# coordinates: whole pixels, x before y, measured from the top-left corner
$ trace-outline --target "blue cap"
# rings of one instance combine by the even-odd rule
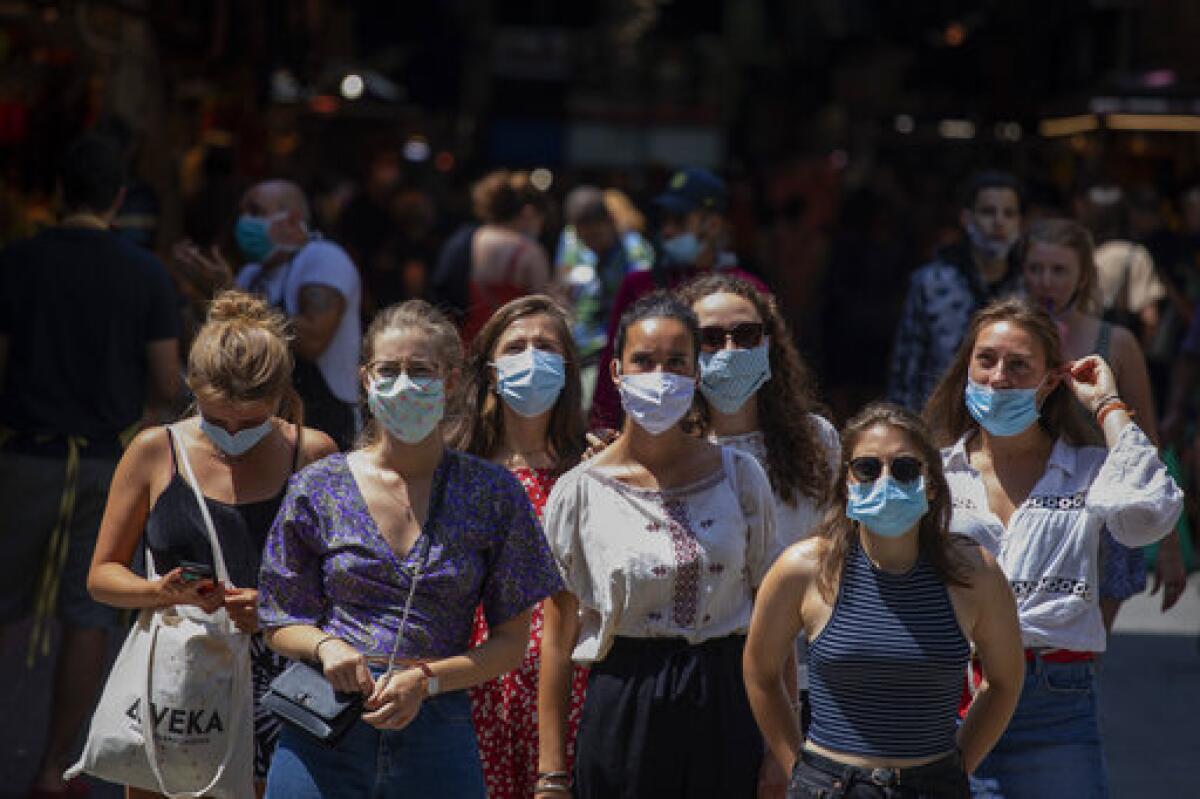
[[[655,198],[653,202],[667,211],[681,215],[697,209],[709,209],[722,212],[726,209],[728,196],[725,182],[715,174],[702,168],[692,167],[675,173],[669,181],[667,190]]]

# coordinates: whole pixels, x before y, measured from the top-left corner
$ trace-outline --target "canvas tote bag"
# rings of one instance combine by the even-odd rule
[[[253,797],[253,699],[248,635],[238,631],[223,607],[211,615],[192,605],[143,610],[119,652],[94,715],[81,759],[64,774],[66,780],[84,773],[112,782],[158,792],[171,797],[213,797],[217,799],[247,799]],[[204,520],[220,585],[231,584],[214,525],[182,443],[176,448]],[[151,580],[157,576],[152,559],[147,551],[147,571]]]

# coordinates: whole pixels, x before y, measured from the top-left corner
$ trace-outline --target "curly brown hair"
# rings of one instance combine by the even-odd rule
[[[544,314],[554,321],[555,333],[563,350],[566,374],[565,384],[553,407],[548,432],[548,449],[554,459],[553,474],[561,474],[579,463],[585,445],[578,352],[571,335],[567,312],[547,295],[531,295],[513,300],[497,310],[472,341],[462,388],[463,411],[448,439],[453,445],[471,454],[490,459],[504,442],[504,429],[502,403],[495,393],[492,364],[496,356],[495,347],[502,334],[517,320],[530,316]]]
[[[679,289],[680,296],[693,308],[702,299],[712,294],[729,293],[746,299],[753,305],[764,325],[764,334],[769,337],[769,363],[772,377],[757,391],[758,414],[767,452],[766,468],[773,491],[787,503],[794,504],[802,495],[819,503],[824,501],[832,476],[827,449],[822,440],[819,423],[813,416],[826,416],[826,410],[815,398],[815,382],[809,369],[797,351],[790,331],[772,299],[744,280],[729,275],[713,273],[692,280]]]
[[[966,585],[966,564],[955,552],[949,528],[952,511],[950,492],[944,473],[940,454],[925,423],[914,413],[890,403],[873,403],[861,411],[847,423],[842,433],[842,458],[838,474],[830,492],[830,510],[814,532],[820,539],[817,587],[825,601],[832,602],[847,558],[860,533],[858,524],[846,515],[848,492],[847,484],[850,460],[858,440],[869,430],[879,425],[900,430],[917,452],[923,466],[929,509],[918,523],[918,544],[920,555],[932,568],[942,582],[948,585]]]

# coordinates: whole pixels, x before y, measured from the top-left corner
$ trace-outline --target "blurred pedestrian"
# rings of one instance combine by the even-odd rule
[[[621,282],[609,314],[606,342],[600,356],[599,367],[601,378],[597,380],[590,416],[590,427],[614,430],[621,427],[622,407],[615,383],[602,377],[613,357],[613,342],[618,325],[625,312],[640,298],[656,290],[674,288],[688,280],[710,271],[727,272],[748,281],[761,291],[769,291],[760,279],[738,268],[738,256],[730,249],[731,233],[728,215],[728,191],[724,181],[709,170],[692,167],[673,174],[666,190],[655,198],[654,203],[659,212],[659,228],[655,246],[657,254],[652,269],[632,272]]]
[[[896,796],[964,799],[970,795],[967,777],[1000,737],[1017,704],[1024,669],[1016,611],[1007,581],[993,558],[972,542],[950,536],[951,499],[938,452],[924,424],[914,415],[893,405],[870,405],[849,422],[843,437],[847,458],[839,466],[834,509],[814,537],[787,549],[768,573],[757,599],[744,659],[747,688],[760,728],[776,756],[792,773],[788,796],[801,799],[841,789],[839,795],[882,798]],[[804,736],[784,686],[782,668],[797,634],[810,636],[812,724]],[[973,644],[990,677],[960,726],[957,715],[963,676]]]
[[[281,723],[257,702],[286,663],[263,643],[257,617],[257,582],[263,547],[291,475],[299,468],[337,450],[331,439],[319,431],[301,427],[303,408],[291,382],[292,355],[287,342],[286,319],[257,298],[234,291],[218,295],[189,353],[187,381],[196,399],[195,413],[185,421],[144,431],[130,444],[117,469],[87,581],[90,593],[99,601],[117,608],[160,608],[183,603],[211,612],[223,605],[241,631],[251,634],[255,735],[254,776],[262,789]],[[214,561],[204,520],[179,463],[185,455],[192,468],[216,530],[232,585],[214,584]],[[130,569],[142,540],[152,556],[157,579],[146,580]],[[130,789],[129,797],[152,796],[148,792]],[[194,571],[197,564],[208,569],[206,578]]]
[[[1156,337],[1161,320],[1160,302],[1167,297],[1167,291],[1148,249],[1130,238],[1128,203],[1124,192],[1119,186],[1102,184],[1091,187],[1078,204],[1081,221],[1091,230],[1097,243],[1095,258],[1098,274],[1098,286],[1104,318],[1130,328],[1145,349],[1151,347]]]
[[[584,447],[584,421],[580,401],[579,357],[571,337],[568,315],[557,303],[543,294],[513,300],[500,308],[474,339],[464,385],[465,409],[451,439],[459,449],[506,467],[521,482],[539,520],[556,479],[578,463]],[[542,654],[543,603],[532,608],[529,642],[519,668],[471,689],[473,712],[489,799],[525,799],[533,795],[538,776],[538,689],[540,665],[544,657],[551,661],[554,653]],[[548,665],[550,674],[565,673],[570,680],[566,738],[566,771],[572,768],[576,735],[586,684],[586,671],[565,661]],[[477,610],[473,646],[488,639],[488,626],[481,608]]]
[[[582,357],[593,367],[605,343],[611,306],[624,277],[631,272],[649,269],[653,260],[653,250],[643,236],[636,231],[622,232],[609,209],[604,192],[593,186],[584,185],[571,190],[564,201],[564,213],[567,223],[560,236],[555,261],[557,279],[566,286],[575,317],[574,336]],[[590,380],[594,384],[595,368]]]
[[[466,226],[452,236],[443,249],[431,285],[436,302],[459,321],[464,341],[469,343],[497,309],[510,300],[529,294],[545,292],[552,280],[549,260],[539,240],[546,220],[547,197],[532,184],[528,171],[497,170],[485,176],[471,187],[473,214],[483,223],[477,227]]]
[[[306,423],[330,436],[341,450],[352,446],[359,427],[357,411],[360,334],[361,282],[356,268],[342,247],[310,229],[311,210],[302,190],[291,181],[269,180],[253,185],[241,199],[241,213],[235,227],[235,240],[248,263],[237,273],[235,284],[239,289],[266,297],[268,303],[284,312],[293,328],[292,348],[296,357],[292,380],[304,404]],[[175,257],[206,273],[232,272],[215,247],[206,254],[192,245],[176,250]]]
[[[974,312],[993,298],[1016,291],[1016,276],[1008,256],[1020,233],[1023,204],[1022,186],[1014,176],[1000,171],[984,171],[971,176],[966,186],[959,221],[967,237],[963,242],[940,250],[933,261],[914,271],[894,339],[887,393],[888,400],[918,413],[956,353]]]
[[[49,733],[34,785],[34,796],[64,795],[62,776],[81,725],[93,706],[104,675],[110,629],[117,621],[116,611],[92,600],[86,593],[86,578],[111,477],[123,448],[146,418],[167,412],[180,387],[179,324],[176,296],[160,261],[110,227],[125,198],[123,156],[118,146],[107,138],[88,134],[71,145],[62,158],[59,177],[63,214],[59,225],[0,251],[0,508],[0,537],[6,544],[0,575],[0,624],[9,625],[34,613],[34,633],[29,660],[48,653],[50,618],[56,614],[62,623],[62,636],[49,707]]]
[[[1106,528],[1124,545],[1137,548],[1157,541],[1172,530],[1182,510],[1183,496],[1158,455],[1157,447],[1132,420],[1129,405],[1121,399],[1111,367],[1096,354],[1072,362],[1063,358],[1060,334],[1048,313],[1021,300],[1010,299],[989,306],[975,315],[962,347],[925,409],[926,421],[938,432],[953,509],[950,529],[971,536],[999,561],[1016,597],[1026,660],[1026,675],[1018,708],[1003,736],[972,777],[977,795],[1029,799],[1051,796],[1106,797],[1108,788],[1097,710],[1095,658],[1107,648],[1098,585],[1101,529]],[[1082,403],[1103,431],[1105,447],[1087,446],[1093,428],[1073,411],[1074,402]]]

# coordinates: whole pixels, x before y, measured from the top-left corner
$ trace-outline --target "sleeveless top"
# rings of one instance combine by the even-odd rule
[[[185,560],[213,566],[212,552],[204,522],[193,491],[179,472],[175,448],[178,444],[169,428],[167,432],[171,444],[172,478],[149,512],[145,527],[145,536],[157,573],[165,574]],[[282,501],[287,481],[275,495],[269,499],[232,505],[205,496],[234,587],[257,588],[259,567],[267,536]],[[295,449],[292,466],[294,473],[299,457],[299,447]]]
[[[809,647],[809,695],[812,713],[808,739],[831,750],[849,754],[895,758],[920,758],[952,751],[956,745],[957,711],[970,648],[957,619],[946,587],[923,557],[905,574],[891,574],[875,568],[857,543],[849,553],[841,577],[837,600],[829,621]]]
[[[520,259],[527,249],[525,242],[519,242],[514,248],[505,264],[501,275],[498,281],[485,284],[472,277],[468,282],[468,306],[461,333],[464,343],[468,345],[497,310],[509,302],[532,292],[516,283],[516,272]]]

